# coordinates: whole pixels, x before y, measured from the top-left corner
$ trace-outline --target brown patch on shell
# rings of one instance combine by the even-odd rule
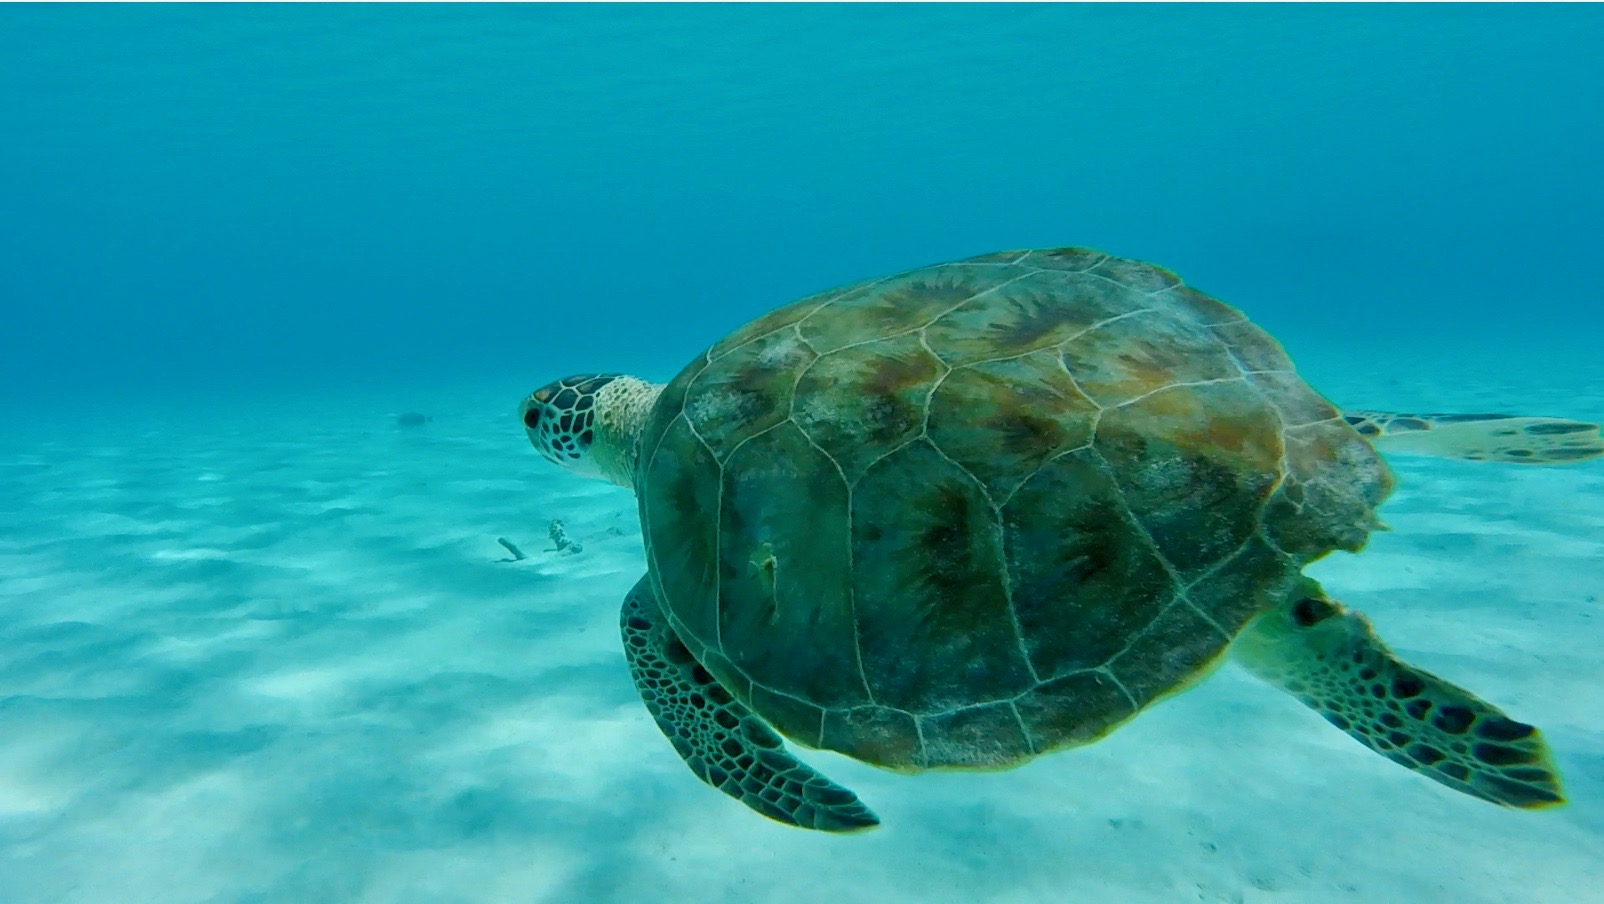
[[[832,303],[832,316],[811,318],[799,325],[803,337],[821,354],[859,343],[886,338],[923,327],[940,315],[994,286],[996,280],[1011,269],[948,268],[936,267],[912,272],[847,292]]]
[[[713,345],[707,353],[712,357],[719,357],[738,347],[763,336],[799,322],[830,302],[872,284],[873,280],[823,292],[781,307],[738,328]]]
[[[692,383],[686,395],[684,414],[721,462],[741,443],[789,418],[796,370],[815,360],[815,354],[802,343],[793,330],[781,330],[755,339],[732,350],[702,371]]]
[[[1054,454],[1090,442],[1098,408],[1069,382],[1053,351],[1048,350],[1016,358],[985,362],[953,371],[932,396],[927,429],[930,439],[985,486],[993,501],[1002,501]]]
[[[1081,274],[1052,271],[1037,271],[997,287],[982,297],[967,302],[939,318],[925,331],[932,349],[954,366],[1014,356],[1057,345],[1097,324],[1142,308],[1143,298],[1122,286]]]
[[[1180,286],[1165,293],[1161,296],[1167,303],[1187,312],[1198,322],[1209,326],[1213,326],[1245,321],[1247,319],[1241,311],[1221,301],[1188,286]]]
[[[1094,249],[1082,247],[1067,247],[1063,248],[1038,250],[1031,253],[1023,263],[1045,269],[1064,270],[1075,272],[1088,271],[1110,257],[1105,253]]]
[[[1138,397],[1176,384],[1240,378],[1241,370],[1223,345],[1203,328],[1176,318],[1167,311],[1154,310],[1137,313],[1099,326],[1062,345],[1062,363],[1084,393],[1104,407],[1118,406]]]
[[[917,334],[907,334],[890,339],[848,348],[825,355],[806,371],[797,385],[796,423],[839,465],[849,481],[854,481],[876,460],[919,434],[923,428],[926,395],[946,368],[921,343]]]
[[[1265,409],[1262,398],[1243,382],[1172,389],[1156,393],[1122,408],[1107,410],[1100,423],[1095,447],[1109,464],[1124,501],[1165,559],[1185,578],[1212,568],[1234,552],[1257,528],[1264,504],[1276,486],[1282,450],[1276,417]]]
[[[1230,349],[1244,370],[1259,372],[1292,372],[1293,364],[1279,343],[1258,327],[1246,321],[1212,326],[1212,330]]]
[[[1334,422],[1340,418],[1340,413],[1335,406],[1308,387],[1296,374],[1289,372],[1256,372],[1248,376],[1249,382],[1262,392],[1263,396],[1278,413],[1283,426],[1287,428],[1300,427],[1323,422]]]
[[[1302,563],[1315,559],[1334,549],[1357,551],[1364,545],[1375,522],[1374,510],[1391,491],[1391,473],[1372,447],[1340,420],[1285,430],[1287,474],[1282,486],[1265,510],[1265,529],[1276,546]]]
[[[1114,257],[1107,257],[1092,268],[1091,273],[1143,294],[1151,294],[1180,286],[1181,282],[1177,276],[1168,270],[1149,263]]]

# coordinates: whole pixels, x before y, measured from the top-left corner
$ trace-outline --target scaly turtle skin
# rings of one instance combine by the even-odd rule
[[[1278,345],[1239,313],[1159,268],[1079,248],[996,253],[857,284],[789,305],[726,336],[662,388],[615,374],[569,378],[532,393],[520,410],[532,440],[550,459],[637,490],[649,571],[627,598],[621,624],[635,683],[665,733],[698,776],[770,817],[796,825],[842,832],[876,822],[855,796],[788,754],[779,735],[890,769],[1001,768],[1101,737],[1157,700],[1191,686],[1232,652],[1250,670],[1301,699],[1370,748],[1451,787],[1506,806],[1538,807],[1561,801],[1557,775],[1539,733],[1464,690],[1397,660],[1358,613],[1344,609],[1301,571],[1328,552],[1362,548],[1392,480],[1362,433],[1300,379]]]
[[[1519,464],[1557,465],[1579,462],[1604,456],[1604,437],[1598,424],[1559,418],[1520,416],[1505,414],[1418,414],[1351,410],[1344,412],[1344,419],[1371,442],[1388,452],[1417,453],[1465,460]]]

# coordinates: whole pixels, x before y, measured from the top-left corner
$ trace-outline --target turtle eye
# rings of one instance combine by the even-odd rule
[[[1337,608],[1329,601],[1311,597],[1307,597],[1298,601],[1292,608],[1292,616],[1295,623],[1300,627],[1306,628],[1311,627],[1337,614]]]
[[[526,427],[530,429],[534,429],[538,427],[540,419],[540,409],[537,407],[531,407],[523,414],[523,422]]]

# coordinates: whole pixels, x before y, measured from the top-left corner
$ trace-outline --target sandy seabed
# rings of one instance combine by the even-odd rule
[[[0,902],[891,902],[1604,902],[1604,461],[1551,470],[1397,457],[1398,491],[1382,512],[1390,527],[1361,556],[1335,555],[1312,572],[1346,603],[1366,611],[1397,652],[1542,727],[1567,778],[1568,806],[1543,812],[1510,812],[1452,792],[1371,754],[1293,700],[1228,665],[1199,688],[1156,707],[1105,741],[998,774],[892,775],[822,751],[804,758],[863,797],[885,824],[860,836],[823,836],[770,823],[696,781],[660,735],[632,689],[617,639],[617,605],[643,569],[631,495],[554,471],[529,449],[510,409],[531,386],[483,387],[431,397],[289,399],[250,410],[191,412],[172,399],[111,429],[49,418],[12,424],[0,450]],[[1356,407],[1501,409],[1604,418],[1604,381],[1596,367],[1573,378],[1546,373],[1490,385],[1481,371],[1429,385],[1430,367],[1347,374],[1334,351],[1316,385]],[[551,552],[545,527],[559,517],[585,550],[576,556]],[[416,407],[436,418],[421,427],[400,427],[393,416]],[[515,563],[495,540],[504,535],[530,555]]]

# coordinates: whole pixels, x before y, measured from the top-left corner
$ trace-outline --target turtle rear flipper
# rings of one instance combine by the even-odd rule
[[[1498,414],[1407,414],[1355,410],[1342,413],[1347,422],[1383,452],[1401,452],[1478,461],[1551,465],[1576,462],[1604,456],[1604,437],[1599,424],[1560,418]]]
[[[785,751],[781,738],[739,702],[702,667],[672,631],[660,609],[648,577],[643,577],[625,599],[620,624],[633,681],[657,724],[695,774],[709,784],[771,819],[803,828],[834,832],[848,832],[877,826],[879,819],[851,793]]]
[[[1397,659],[1373,632],[1366,618],[1325,597],[1310,580],[1287,605],[1260,616],[1239,637],[1232,651],[1251,672],[1293,695],[1372,750],[1451,788],[1505,806],[1532,810],[1564,802],[1556,766],[1537,728],[1507,717],[1500,710],[1463,689]]]

